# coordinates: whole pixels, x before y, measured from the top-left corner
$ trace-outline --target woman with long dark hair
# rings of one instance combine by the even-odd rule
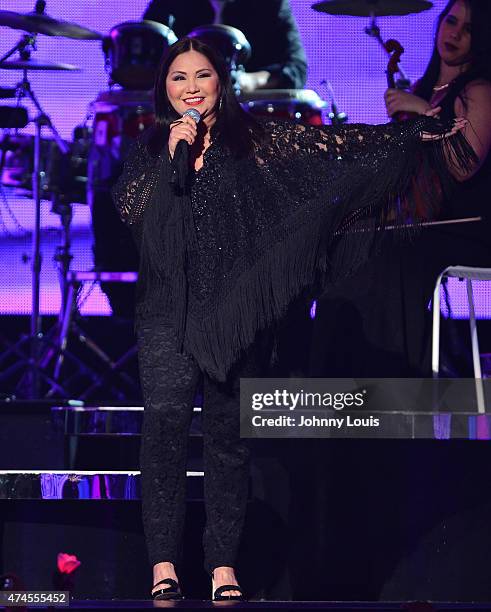
[[[491,143],[491,7],[489,3],[478,0],[450,0],[438,18],[434,48],[425,73],[416,83],[411,93],[394,89],[388,89],[385,94],[386,107],[389,117],[401,112],[423,114],[435,106],[441,106],[443,114],[466,117],[470,124],[466,131],[466,135],[480,159],[480,163],[474,166],[467,175],[458,175],[459,180],[466,180],[476,173],[485,162]]]
[[[136,315],[141,378],[145,405],[141,452],[143,521],[154,577],[154,599],[177,599],[182,597],[177,578],[184,515],[186,445],[196,385],[201,374],[204,380],[203,418],[206,526],[204,534],[205,569],[211,575],[213,600],[243,598],[234,571],[247,500],[249,447],[239,434],[239,377],[260,376],[268,364],[270,349],[268,329],[279,319],[292,299],[304,288],[355,268],[366,254],[358,236],[355,248],[334,248],[351,225],[370,219],[370,227],[388,211],[396,211],[402,195],[412,188],[418,160],[423,157],[438,170],[445,186],[451,178],[442,160],[443,143],[458,154],[459,163],[472,162],[472,152],[461,135],[462,121],[442,123],[428,116],[403,125],[312,127],[271,120],[259,122],[242,110],[233,93],[228,72],[212,49],[198,40],[185,38],[173,45],[161,63],[155,88],[156,126],[137,140],[114,192],[117,208],[134,233],[141,252]],[[197,124],[185,111],[198,109],[201,120]]]
[[[408,377],[431,376],[431,314],[428,307],[438,275],[449,265],[491,266],[489,195],[491,188],[491,46],[491,3],[474,0],[450,0],[438,18],[434,46],[428,67],[411,92],[389,89],[384,93],[388,116],[421,115],[438,106],[439,116],[446,121],[460,115],[469,120],[464,133],[479,158],[478,162],[465,169],[453,167],[448,153],[449,168],[459,184],[450,196],[434,198],[433,206],[417,206],[416,219],[429,222],[410,242],[401,241],[397,232],[387,231],[379,243],[378,256],[373,258],[355,275],[318,300],[309,371],[311,376]],[[450,327],[441,336],[451,340],[444,367],[448,374],[471,374],[465,348],[450,322],[443,322]],[[335,348],[340,338],[346,350],[341,355]]]
[[[385,94],[389,116],[398,111],[412,111],[421,114],[436,106],[440,107],[440,116],[447,121],[460,115],[469,121],[464,133],[480,160],[465,171],[454,169],[452,171],[459,184],[450,197],[440,200],[428,220],[442,222],[426,228],[411,249],[401,251],[398,279],[393,278],[392,287],[397,286],[398,312],[404,313],[402,318],[394,316],[409,339],[405,344],[403,364],[410,366],[413,375],[431,376],[431,325],[428,307],[438,275],[446,268],[453,265],[491,267],[491,218],[489,202],[491,182],[491,3],[478,0],[450,0],[438,18],[434,47],[427,69],[416,83],[412,95],[390,91]],[[448,320],[442,337],[449,341],[445,348],[441,369],[449,375],[472,375],[471,357],[466,338],[460,337],[458,328]],[[450,309],[453,303],[446,301]]]

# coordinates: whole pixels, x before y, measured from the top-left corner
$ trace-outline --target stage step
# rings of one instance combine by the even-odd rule
[[[434,411],[423,410],[418,411],[384,409],[377,411],[350,410],[351,420],[372,418],[381,422],[379,427],[355,427],[337,429],[332,427],[319,428],[313,435],[307,427],[306,437],[346,438],[381,438],[470,439],[491,439],[491,413],[481,414],[469,410],[465,402],[450,410]],[[73,440],[79,440],[85,437],[132,437],[140,435],[143,412],[143,406],[128,407],[124,406],[81,406],[61,406],[52,408],[52,417],[55,430]],[[190,457],[198,457],[202,444],[202,408],[195,405],[190,430]],[[259,428],[253,428],[248,432],[254,437],[262,437]],[[269,435],[275,437],[275,431],[268,430]],[[488,395],[491,389],[486,385]]]
[[[53,470],[0,470],[0,500],[141,500],[141,473],[137,471],[121,471]],[[187,500],[202,499],[203,477],[205,472],[199,471],[187,471]]]
[[[72,401],[69,405],[51,407],[53,424],[56,430],[70,436],[95,436],[99,435],[106,436],[140,436],[141,430],[144,406],[87,406],[80,402]],[[193,410],[193,417],[191,423],[190,436],[201,436],[201,406],[195,406]]]
[[[144,410],[143,406],[86,406],[79,402],[70,402],[70,405],[54,406],[51,410],[51,417],[54,431],[65,438],[65,458],[63,467],[70,469],[93,470],[124,470],[139,469],[140,440],[143,415]],[[199,471],[203,469],[202,451],[203,447],[201,416],[201,407],[194,406],[189,434],[187,467],[189,471]]]
[[[120,406],[86,405],[82,402],[74,400],[60,401],[17,401],[0,401],[0,467],[4,469],[27,470],[33,469],[44,470],[134,471],[139,469],[140,436],[143,413],[143,406]],[[188,471],[199,471],[203,469],[202,460],[201,407],[196,404],[191,424],[188,451]]]

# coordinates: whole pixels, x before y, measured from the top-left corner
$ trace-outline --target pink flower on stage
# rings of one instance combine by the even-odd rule
[[[59,553],[57,557],[57,563],[58,571],[62,574],[71,574],[82,564],[75,555],[72,555],[64,553]]]

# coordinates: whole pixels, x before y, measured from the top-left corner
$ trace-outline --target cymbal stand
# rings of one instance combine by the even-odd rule
[[[31,86],[28,76],[28,71],[24,69],[22,81],[16,85],[17,102],[20,106],[22,99],[29,99],[34,106],[38,114],[32,121],[35,125],[33,170],[32,181],[35,213],[31,252],[31,263],[32,267],[30,335],[27,339],[30,343],[29,359],[27,361],[28,374],[27,379],[28,395],[30,399],[38,398],[40,386],[40,375],[52,385],[54,381],[42,371],[42,364],[39,363],[40,343],[43,338],[41,331],[40,306],[40,278],[42,263],[42,257],[40,249],[41,203],[41,148],[42,128],[48,128],[62,154],[66,155],[69,151],[68,145],[64,142],[48,116],[44,111]],[[12,51],[21,50],[24,58],[29,58],[31,51],[32,43],[28,40],[34,37],[24,37]],[[1,60],[3,61],[13,53],[9,53]]]
[[[22,59],[28,59],[31,53],[31,49],[36,50],[36,34],[24,34],[21,38],[17,44],[4,55],[4,56],[0,58],[0,65],[13,55],[15,53],[18,51]]]
[[[44,111],[31,88],[27,75],[27,70],[24,70],[24,77],[19,90],[22,97],[28,97],[36,108],[39,114],[34,120],[35,125],[33,183],[33,196],[35,207],[35,222],[32,246],[32,305],[30,334],[31,338],[31,393],[33,397],[37,397],[39,390],[39,342],[42,338],[39,312],[40,296],[40,278],[42,262],[40,247],[41,201],[41,144],[42,128],[47,127],[50,131],[62,154],[66,155],[69,151],[68,147],[52,124],[50,119]]]
[[[53,260],[58,263],[58,268],[61,296],[61,306],[60,313],[64,312],[66,308],[68,285],[68,274],[73,256],[71,253],[71,244],[70,229],[73,216],[72,204],[64,201],[58,194],[52,199],[52,212],[59,215],[61,224],[63,229],[63,241],[62,245],[58,246]]]
[[[377,25],[375,13],[372,13],[370,17],[370,22],[368,26],[364,30],[366,34],[375,39],[381,46],[385,53],[390,54],[387,50],[386,45],[381,35],[379,26]],[[396,85],[397,89],[408,89],[411,84],[410,79],[408,78],[400,64],[398,71],[400,75],[400,78],[396,80]]]
[[[0,59],[0,65],[16,52],[19,51],[22,60],[28,60],[31,54],[31,50],[36,50],[36,34],[32,33],[29,33],[22,36],[17,44],[2,57]],[[46,7],[46,0],[36,0],[33,14],[38,15],[43,15]]]

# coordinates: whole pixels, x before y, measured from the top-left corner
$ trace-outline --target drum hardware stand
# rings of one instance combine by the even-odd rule
[[[77,392],[77,400],[87,400],[98,389],[106,385],[110,375],[117,375],[133,393],[138,394],[139,390],[137,382],[128,374],[120,370],[126,363],[136,355],[136,346],[133,346],[115,361],[92,339],[81,329],[76,320],[79,315],[77,304],[77,296],[83,283],[89,281],[136,282],[136,272],[81,272],[67,271],[66,278],[66,296],[57,327],[59,328],[57,347],[58,354],[53,375],[56,385],[51,388],[46,395],[47,398],[53,397],[59,386],[62,367],[67,356],[74,365],[79,370],[63,381],[63,387],[69,386],[77,378],[85,375],[91,379],[91,383],[81,392]],[[105,371],[99,372],[83,363],[80,359],[67,350],[69,335],[74,335],[79,344],[87,348],[105,367]],[[128,399],[119,386],[111,385],[110,390],[120,402]],[[53,355],[51,351],[49,358]]]
[[[0,59],[0,65],[18,51],[19,51],[22,60],[28,60],[31,54],[31,50],[36,50],[36,34],[32,33],[23,35],[17,44],[2,57]],[[46,4],[46,0],[36,0],[35,7],[33,13],[35,15],[44,15]]]
[[[54,261],[58,264],[59,277],[61,294],[61,307],[60,312],[65,312],[68,289],[68,275],[73,257],[70,250],[71,246],[70,230],[73,217],[72,204],[65,202],[57,195],[52,199],[52,212],[59,215],[61,224],[63,229],[63,243],[57,247],[54,257]]]
[[[70,150],[61,137],[48,116],[44,111],[33,91],[28,76],[28,70],[23,69],[23,79],[16,87],[18,105],[24,97],[29,99],[36,108],[38,115],[33,121],[35,125],[34,146],[33,181],[33,197],[35,208],[35,215],[31,257],[32,271],[32,295],[30,335],[19,342],[17,346],[30,342],[29,358],[23,357],[23,362],[20,366],[27,366],[26,376],[21,378],[19,385],[27,388],[29,400],[38,398],[40,390],[40,378],[44,378],[49,384],[59,386],[45,373],[39,360],[40,354],[40,344],[43,339],[39,310],[40,300],[40,278],[42,262],[42,257],[40,249],[41,201],[41,146],[42,128],[47,127],[53,135],[54,139],[62,154],[66,155]],[[22,39],[6,57],[10,55],[20,48],[26,57],[30,56],[27,39],[31,40],[36,37],[27,36]]]
[[[31,49],[34,50],[36,49],[36,34],[24,34],[21,38],[17,44],[11,49],[2,57],[0,59],[0,66],[4,62],[14,54],[18,51],[20,53],[22,60],[28,60],[31,54]]]
[[[95,391],[108,383],[108,378],[115,375],[119,377],[118,384],[111,382],[108,388],[117,400],[124,402],[127,398],[121,388],[123,382],[126,389],[135,395],[139,394],[138,384],[128,373],[119,370],[136,355],[136,346],[132,347],[115,361],[92,339],[82,330],[75,319],[78,315],[77,294],[84,280],[95,280],[127,282],[135,282],[137,273],[79,273],[70,271],[70,265],[72,261],[70,231],[72,216],[72,206],[57,195],[53,200],[52,212],[58,214],[63,228],[63,243],[57,247],[54,259],[58,264],[61,296],[61,306],[57,323],[45,334],[39,334],[36,372],[50,388],[43,396],[49,398],[60,396],[67,399],[73,395],[71,391],[77,379],[86,378],[90,381],[81,391],[77,390],[76,395],[81,400],[89,399]],[[96,368],[85,364],[82,360],[67,348],[68,340],[72,334],[79,344],[87,348],[104,365],[104,371],[100,371]],[[7,353],[17,355],[22,358],[0,376],[0,380],[7,378],[24,366],[26,359],[21,350],[21,346],[31,340],[33,336],[26,336],[4,354],[0,355],[0,359],[6,357]],[[76,370],[61,381],[62,366],[68,361]],[[44,350],[39,351],[42,343]]]
[[[45,397],[50,398],[60,393],[65,397],[70,397],[70,389],[77,378],[85,377],[90,380],[89,386],[76,393],[78,399],[83,400],[89,399],[94,392],[105,384],[110,374],[117,374],[121,382],[135,394],[139,391],[137,382],[128,374],[120,370],[128,361],[136,355],[136,346],[132,347],[115,361],[77,324],[79,314],[77,296],[84,281],[136,282],[136,273],[73,272],[69,269],[72,262],[70,230],[72,219],[72,204],[65,202],[58,193],[52,200],[52,212],[59,215],[63,231],[63,243],[57,247],[54,259],[58,264],[61,296],[61,306],[57,322],[45,336],[52,339],[39,361],[42,370],[46,371],[54,359],[54,367],[52,379],[46,382],[51,385]],[[105,366],[105,371],[100,372],[96,369],[86,364],[68,348],[69,336],[73,336],[78,343],[88,349]],[[75,367],[75,372],[61,381],[62,369],[66,359]],[[127,399],[119,386],[112,384],[110,388],[115,397],[121,402]]]
[[[77,25],[45,18],[46,0],[37,0],[32,16],[12,12],[13,20],[1,10],[4,24],[15,29],[25,29],[30,34],[24,34],[16,45],[0,58],[0,67],[7,67],[7,61],[14,53],[19,52],[23,69],[23,80],[14,88],[19,109],[22,98],[28,98],[37,110],[38,115],[33,121],[35,127],[32,184],[33,198],[35,205],[35,218],[32,240],[32,303],[30,335],[24,336],[0,355],[0,362],[13,355],[20,356],[19,360],[0,374],[0,381],[7,380],[10,374],[21,370],[25,370],[17,384],[17,389],[27,390],[27,397],[34,398],[39,397],[41,380],[48,383],[51,390],[66,396],[65,390],[45,370],[50,355],[59,350],[57,343],[53,341],[58,326],[54,326],[45,336],[41,331],[41,320],[39,315],[41,258],[40,245],[41,201],[41,135],[43,127],[48,127],[58,147],[65,159],[70,150],[59,134],[37,99],[28,80],[29,61],[32,51],[36,49],[36,42],[38,33],[78,39],[100,40],[102,35]],[[59,264],[62,293],[62,306],[67,302],[67,277],[71,259],[69,231],[71,219],[71,208],[60,201],[54,204],[54,210],[60,214],[64,233],[64,243],[57,251],[55,258]],[[47,347],[41,355],[41,342]],[[24,351],[24,344],[28,344],[28,350]],[[56,65],[52,69],[60,69]]]

